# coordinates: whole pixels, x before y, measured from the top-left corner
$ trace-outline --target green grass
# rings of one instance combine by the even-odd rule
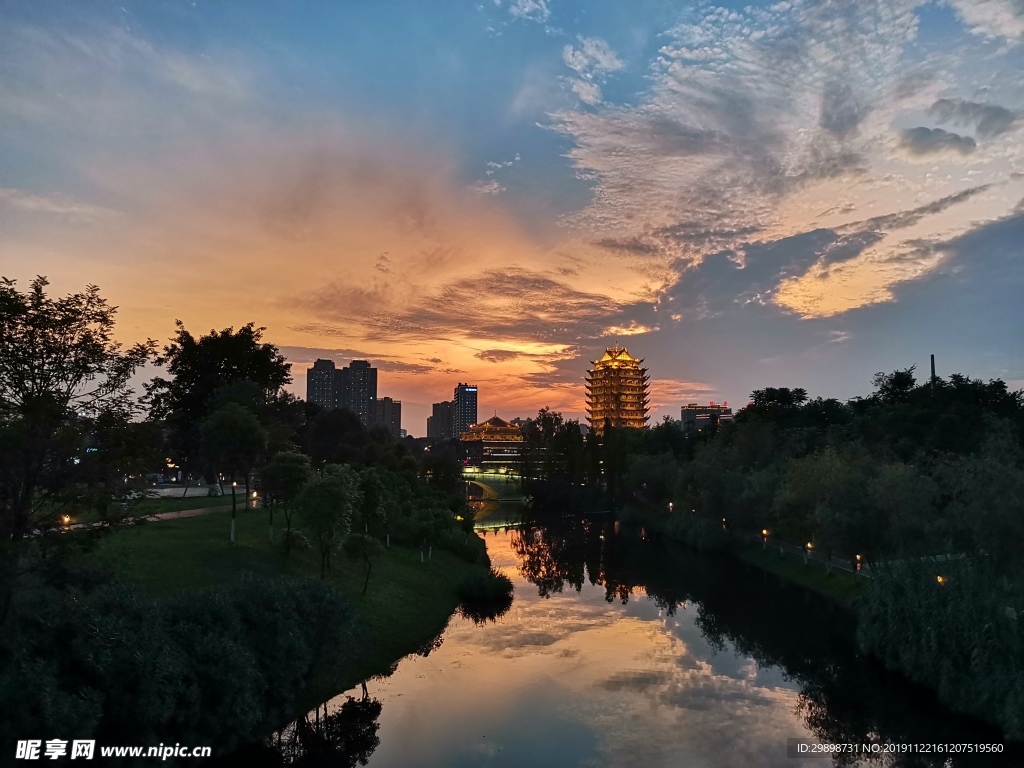
[[[788,552],[780,556],[777,549],[764,549],[758,544],[740,544],[735,551],[735,555],[744,561],[805,587],[845,606],[852,607],[854,597],[866,586],[863,579],[855,579],[853,575],[844,571],[834,570],[829,575],[823,564],[812,561],[805,564],[802,557]]]
[[[344,654],[344,668],[326,669],[314,683],[308,703],[312,705],[375,675],[386,674],[396,661],[424,646],[441,630],[460,601],[456,594],[459,584],[471,573],[485,572],[486,566],[471,564],[435,547],[431,561],[420,563],[419,549],[393,546],[375,561],[366,596],[362,594],[364,573],[362,564],[350,561],[341,553],[332,554],[332,568],[326,580],[351,600],[357,611],[358,640]],[[237,513],[235,545],[229,542],[230,512],[215,512],[204,516],[147,523],[120,530],[106,539],[92,556],[112,570],[118,579],[141,586],[158,594],[231,582],[249,571],[264,575],[293,575],[319,578],[319,554],[316,550],[292,552],[287,558],[268,542],[267,512],[259,509]]]

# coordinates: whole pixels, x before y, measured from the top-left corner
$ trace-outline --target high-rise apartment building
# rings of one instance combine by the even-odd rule
[[[434,440],[443,441],[452,439],[455,435],[453,425],[454,405],[451,400],[432,404],[432,415],[427,418],[427,437]]]
[[[643,360],[632,357],[625,348],[617,344],[611,348],[606,348],[605,354],[597,361],[592,361],[593,368],[589,370],[586,379],[587,412],[591,430],[598,435],[603,434],[606,424],[616,427],[645,428],[648,418],[648,382],[647,369],[642,366]]]
[[[307,369],[307,401],[316,404],[325,409],[344,408],[356,415],[364,426],[372,426],[376,418],[377,384],[377,369],[370,366],[369,360],[354,360],[345,368],[337,368],[333,360],[327,359],[318,359],[311,368]]]
[[[469,428],[477,423],[478,388],[474,385],[460,383],[454,388],[453,405],[453,428],[454,436],[458,437],[469,430]]]
[[[324,409],[332,409],[337,407],[335,382],[337,370],[334,361],[329,359],[317,359],[312,367],[307,370],[307,391],[306,398],[307,402],[314,403]]]
[[[358,417],[361,423],[367,427],[372,426],[376,415],[377,387],[377,369],[370,366],[369,360],[352,360],[347,368],[339,369],[336,376],[337,406],[346,408]]]
[[[393,437],[398,438],[402,437],[401,418],[401,401],[396,401],[389,397],[385,396],[378,399],[375,404],[375,416],[374,425],[385,428]]]

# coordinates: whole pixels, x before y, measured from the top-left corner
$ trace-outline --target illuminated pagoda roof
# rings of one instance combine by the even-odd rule
[[[628,367],[632,368],[637,366],[644,361],[641,359],[635,358],[629,354],[627,349],[616,343],[614,347],[606,348],[604,355],[598,361],[590,361],[594,365],[603,368]]]
[[[463,433],[460,439],[464,441],[523,441],[524,437],[520,427],[503,420],[495,415],[483,422],[471,426],[467,432]]]

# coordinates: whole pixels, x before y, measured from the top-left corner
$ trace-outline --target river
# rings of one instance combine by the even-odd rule
[[[515,601],[506,615],[481,625],[457,615],[431,648],[402,660],[393,674],[332,699],[303,723],[305,745],[327,746],[331,759],[307,764],[391,766],[759,766],[830,765],[833,760],[790,757],[791,738],[808,742],[917,744],[999,742],[998,734],[942,708],[931,695],[882,670],[855,652],[851,615],[814,595],[731,559],[701,556],[599,518],[564,518],[547,523],[484,533],[492,563],[515,581]],[[834,760],[837,765],[1004,766],[1021,764],[1006,755],[923,755]],[[295,735],[294,727],[283,734],[285,743]],[[308,751],[292,744],[293,756]]]

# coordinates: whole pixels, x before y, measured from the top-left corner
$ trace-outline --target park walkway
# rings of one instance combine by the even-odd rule
[[[181,519],[205,515],[217,512],[223,512],[231,509],[231,504],[164,512],[133,518],[128,518],[127,523],[133,524],[140,520],[144,520],[148,522],[157,522],[167,520]],[[102,522],[94,522],[92,523],[78,523],[60,527],[59,530],[68,531],[77,531],[105,527],[109,524]],[[238,512],[252,511],[253,508],[239,505]],[[39,536],[39,531],[33,531],[32,536]]]

